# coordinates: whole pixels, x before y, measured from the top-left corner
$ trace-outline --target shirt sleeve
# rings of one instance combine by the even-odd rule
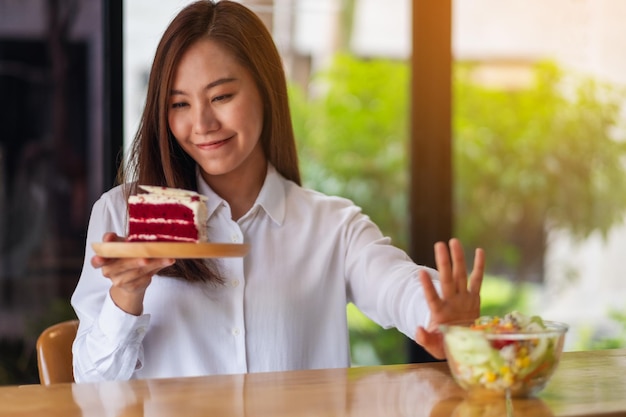
[[[105,232],[114,232],[120,235],[125,235],[125,207],[121,189],[117,188],[101,197],[93,206],[88,228],[84,264],[80,278],[71,300],[72,305],[80,322],[78,332],[72,348],[74,377],[76,382],[92,382],[108,380],[126,380],[131,378],[135,370],[142,366],[143,358],[142,342],[149,324],[149,315],[134,316],[125,312],[117,307],[109,295],[110,281],[102,275],[101,270],[91,267],[91,258],[94,254],[91,243],[101,241]]]
[[[390,238],[383,236],[378,226],[374,223],[355,206],[348,209],[344,240],[346,255],[345,272],[349,298],[364,314],[384,328],[394,327],[413,340],[418,326],[427,326],[430,320],[430,311],[424,295],[424,290],[418,277],[419,271],[425,268],[439,291],[438,272],[434,269],[415,264],[405,252],[392,244]]]

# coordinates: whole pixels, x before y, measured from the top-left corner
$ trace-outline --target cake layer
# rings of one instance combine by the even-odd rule
[[[129,214],[131,219],[178,219],[193,222],[195,214],[193,210],[188,206],[177,203],[169,203],[157,204],[151,203],[139,202],[135,204],[129,204]]]
[[[207,235],[206,226],[208,214],[206,206],[206,197],[192,191],[171,188],[150,186],[140,186],[146,193],[130,196],[128,202],[129,222],[128,241],[173,241],[196,242],[207,241]]]
[[[143,240],[156,241],[187,241],[194,242],[199,240],[199,235],[198,230],[192,222],[179,223],[181,222],[168,223],[163,221],[149,221],[143,222],[131,220],[129,224],[129,241]]]

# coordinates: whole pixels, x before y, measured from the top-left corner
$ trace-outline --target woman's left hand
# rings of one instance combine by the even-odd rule
[[[480,316],[480,291],[482,283],[484,270],[484,250],[476,249],[472,273],[468,277],[463,249],[459,240],[454,238],[449,241],[450,251],[444,242],[437,242],[434,247],[436,264],[439,274],[439,279],[441,286],[441,297],[437,291],[429,274],[424,270],[419,271],[419,277],[424,289],[425,295],[431,314],[430,322],[427,329],[421,326],[417,329],[415,341],[438,360],[446,357],[443,345],[443,336],[437,327],[442,324],[462,320],[472,320]]]

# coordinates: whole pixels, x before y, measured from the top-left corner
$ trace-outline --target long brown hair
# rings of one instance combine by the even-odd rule
[[[266,157],[284,177],[297,183],[301,183],[295,142],[288,101],[286,79],[281,59],[270,33],[260,18],[253,12],[241,4],[227,0],[218,1],[200,0],[187,6],[175,17],[165,31],[158,45],[150,73],[145,107],[140,122],[140,126],[132,144],[128,160],[118,173],[118,183],[130,183],[129,194],[136,192],[138,184],[153,185],[197,190],[195,162],[179,145],[168,127],[168,102],[175,71],[183,54],[196,41],[207,38],[217,42],[231,52],[243,67],[249,71],[255,81],[262,100],[264,118],[260,140]],[[174,265],[161,271],[161,275],[181,277],[191,281],[221,281],[214,262],[198,260],[178,260]]]

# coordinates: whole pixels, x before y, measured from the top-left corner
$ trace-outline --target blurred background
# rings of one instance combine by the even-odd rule
[[[451,176],[425,178],[431,188],[449,189],[452,195],[451,233],[461,238],[469,255],[479,245],[487,250],[488,269],[483,291],[483,314],[503,314],[514,309],[570,323],[566,351],[626,347],[626,265],[620,260],[626,246],[626,141],[626,33],[622,23],[626,13],[626,2],[619,0],[453,0],[433,22],[450,30],[450,44],[435,53],[452,56],[449,81]],[[87,223],[92,202],[113,185],[116,166],[135,134],[142,109],[151,61],[159,38],[172,17],[190,1],[110,0],[0,0],[0,311],[0,384],[38,383],[34,341],[47,325],[75,316],[68,302],[82,268]],[[431,248],[427,218],[416,221],[416,210],[433,205],[426,197],[416,205],[412,179],[420,142],[415,140],[416,90],[417,42],[431,43],[419,31],[415,10],[428,0],[244,0],[272,30],[289,76],[291,104],[305,186],[349,198],[362,207],[394,242],[415,257],[415,241],[421,239]],[[409,362],[415,359],[414,345],[395,330],[382,330],[349,305],[354,365]]]

